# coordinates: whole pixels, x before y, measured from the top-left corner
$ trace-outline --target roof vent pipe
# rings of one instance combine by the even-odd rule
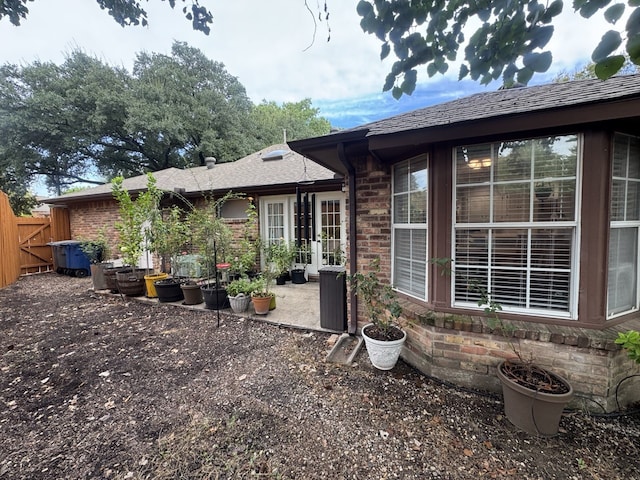
[[[205,160],[205,162],[207,169],[213,169],[216,163],[216,158],[214,157],[206,157]]]

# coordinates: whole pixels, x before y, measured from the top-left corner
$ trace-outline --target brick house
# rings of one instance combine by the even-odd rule
[[[613,342],[618,332],[640,327],[639,237],[640,233],[640,74],[602,81],[588,80],[482,93],[315,138],[289,142],[293,150],[346,177],[348,188],[348,269],[366,271],[372,258],[379,257],[387,279],[401,295],[408,338],[401,357],[429,375],[470,386],[498,389],[495,366],[511,352],[505,336],[495,335],[478,301],[487,293],[502,306],[501,318],[513,323],[521,352],[568,378],[589,409],[598,403],[608,410],[640,399],[640,378],[628,376],[640,371]],[[353,333],[366,323],[355,300],[349,303],[349,331]],[[433,260],[448,261],[445,270]]]
[[[337,260],[333,253],[337,249],[343,250],[346,241],[345,230],[343,181],[342,176],[303,157],[282,144],[271,146],[233,162],[217,163],[211,158],[207,165],[186,169],[171,168],[153,173],[158,188],[167,192],[162,201],[166,204],[177,203],[182,196],[195,206],[207,196],[219,198],[230,192],[245,194],[245,198],[230,200],[223,205],[220,214],[239,237],[247,220],[246,210],[250,201],[258,207],[260,235],[262,239],[271,240],[282,238],[292,241],[298,238],[308,242],[311,254],[306,268],[308,275],[313,277],[321,266]],[[117,233],[113,225],[119,218],[118,207],[112,195],[111,183],[46,200],[52,208],[63,208],[68,210],[72,239],[95,238],[100,228],[105,228],[113,252],[117,254]],[[122,186],[133,195],[147,188],[147,175],[141,175],[125,179]],[[138,266],[146,266],[147,255],[143,254]],[[301,207],[298,215],[298,203]]]

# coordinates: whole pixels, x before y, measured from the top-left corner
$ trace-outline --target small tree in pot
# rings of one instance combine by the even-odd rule
[[[184,219],[184,211],[177,206],[155,212],[150,229],[151,247],[154,252],[161,257],[161,267],[162,273],[145,276],[147,283],[148,296],[154,296],[149,294],[149,282],[161,302],[169,302],[183,300],[184,296],[180,287],[181,282],[177,279],[168,277],[169,264],[172,269],[176,264],[178,255],[188,240],[189,228]]]
[[[147,189],[143,192],[139,193],[134,201],[128,190],[123,187],[123,177],[116,177],[112,183],[112,192],[119,205],[120,220],[114,224],[119,234],[118,246],[125,264],[130,267],[131,271],[116,273],[119,292],[133,296],[142,295],[144,291],[144,271],[140,272],[134,271],[149,241],[145,227],[151,220],[152,212],[157,210],[162,193],[156,186],[156,180],[150,172],[147,176]]]
[[[286,276],[289,272],[292,263],[296,257],[297,253],[295,246],[290,246],[282,237],[280,239],[269,244],[265,249],[265,262],[273,269],[276,276],[276,282],[280,285],[284,284]]]
[[[391,285],[381,283],[379,279],[380,275],[380,258],[375,258],[370,265],[369,273],[356,272],[347,276],[347,280],[364,307],[370,322],[362,328],[362,333],[370,359],[374,367],[383,370],[390,370],[395,366],[406,338],[406,334],[397,322],[403,310]]]
[[[189,212],[188,223],[191,230],[193,244],[202,256],[207,274],[207,281],[201,287],[207,308],[217,310],[228,306],[228,298],[225,286],[222,284],[218,269],[218,265],[225,262],[232,238],[232,232],[228,225],[219,217],[218,213],[220,208],[225,201],[234,195],[229,194],[218,200],[208,199],[204,208],[194,208]]]

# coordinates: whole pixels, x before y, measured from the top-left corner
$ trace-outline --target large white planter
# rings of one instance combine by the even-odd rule
[[[370,323],[363,327],[362,331],[362,335],[365,341],[366,348],[371,362],[374,367],[381,370],[391,370],[395,365],[399,357],[404,343],[406,339],[406,332],[402,331],[403,335],[401,339],[393,341],[382,341],[371,338],[366,335],[366,328],[374,324]]]
[[[251,300],[250,296],[247,296],[242,293],[235,296],[228,296],[231,308],[234,313],[242,313],[246,311]]]

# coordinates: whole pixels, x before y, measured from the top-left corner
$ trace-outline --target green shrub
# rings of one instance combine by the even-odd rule
[[[620,345],[628,351],[628,355],[631,359],[640,364],[640,332],[631,330],[624,333],[619,333],[615,343]]]

